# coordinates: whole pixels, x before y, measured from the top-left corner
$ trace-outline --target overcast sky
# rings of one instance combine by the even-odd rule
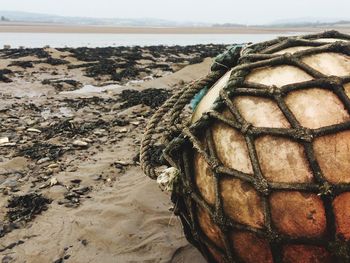
[[[283,19],[306,18],[329,18],[350,19],[350,0],[238,0],[170,0],[0,0],[0,10],[8,10],[33,12],[54,14],[68,16],[100,17],[119,18],[158,18],[179,21],[197,21],[215,23],[222,23],[227,22],[234,23],[255,24],[268,23]]]

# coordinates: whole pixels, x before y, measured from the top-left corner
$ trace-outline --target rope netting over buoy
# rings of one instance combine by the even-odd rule
[[[350,191],[350,182],[337,183],[330,179],[316,157],[313,145],[318,138],[343,132],[350,131],[350,120],[318,128],[304,127],[286,102],[286,98],[291,92],[308,90],[316,87],[330,92],[341,102],[346,112],[350,115],[350,100],[344,86],[350,83],[350,72],[343,76],[326,75],[302,61],[305,57],[323,53],[334,53],[350,56],[350,36],[334,31],[329,31],[319,34],[301,36],[285,37],[257,44],[234,47],[216,59],[209,75],[183,88],[177,92],[157,110],[148,123],[142,143],[140,159],[142,168],[148,177],[159,180],[161,172],[151,161],[152,150],[161,138],[166,146],[162,156],[173,170],[166,170],[174,175],[169,177],[172,184],[172,200],[175,205],[175,213],[180,216],[187,239],[199,249],[209,262],[250,262],[238,246],[236,239],[232,238],[232,233],[244,232],[254,236],[255,243],[264,244],[264,262],[291,262],[285,260],[286,255],[284,247],[303,245],[325,249],[316,253],[324,253],[322,261],[314,262],[350,262],[350,239],[338,234],[334,202],[342,194]],[[273,220],[270,197],[278,191],[311,194],[319,197],[325,212],[325,230],[322,235],[308,236],[289,235],[282,231]],[[270,136],[287,139],[300,145],[305,153],[305,158],[312,174],[312,181],[300,183],[290,182],[277,182],[269,180],[263,172],[255,141],[262,136]],[[222,194],[222,181],[228,178],[233,178],[246,185],[257,193],[263,216],[263,225],[259,226],[236,221],[227,213]],[[210,127],[214,123],[222,123],[242,136],[246,146],[252,168],[252,173],[243,172],[224,165],[218,154]],[[246,96],[269,99],[275,103],[287,121],[289,127],[257,127],[247,121],[233,101],[237,96]],[[261,68],[283,66],[293,66],[310,76],[310,80],[280,86],[266,85],[247,81],[247,76],[254,70]],[[187,116],[182,115],[185,108],[198,93],[194,106],[204,94],[199,94],[203,89],[207,90],[229,71],[231,71],[229,79],[212,108],[202,114],[197,121],[191,122]],[[194,157],[195,153],[204,159],[213,176],[211,182],[214,195],[212,202],[204,198],[196,182],[194,167]],[[204,233],[199,214],[206,215],[213,226],[210,233]],[[299,46],[308,47],[292,53],[278,53],[286,49]],[[317,41],[325,39],[335,39],[335,41]]]

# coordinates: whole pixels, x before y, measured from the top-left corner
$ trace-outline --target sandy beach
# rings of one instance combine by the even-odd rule
[[[148,120],[158,107],[178,89],[208,74],[214,57],[226,50],[227,45],[208,45],[86,48],[31,48],[0,49],[0,262],[5,263],[23,262],[28,263],[50,262],[55,263],[119,262],[180,263],[205,263],[203,257],[185,238],[180,221],[172,212],[173,208],[169,194],[161,191],[155,182],[145,176],[139,166],[139,151],[142,135]],[[159,162],[160,151],[155,147],[152,162]]]
[[[67,262],[81,263],[94,262],[204,262],[203,258],[185,239],[179,219],[172,214],[169,195],[161,191],[155,183],[144,175],[139,167],[138,154],[141,137],[148,119],[158,106],[176,89],[208,73],[213,57],[226,48],[222,45],[215,46],[126,48],[82,49],[47,49],[0,50],[0,218],[0,262],[25,262],[29,263],[50,262],[58,263]]]
[[[270,27],[256,27],[252,26],[246,27],[127,27],[105,26],[79,26],[75,25],[73,26],[58,24],[32,23],[8,22],[2,22],[0,25],[0,32],[17,33],[99,33],[104,34],[108,33],[115,34],[282,34],[291,32],[298,33],[304,33],[320,32],[328,30],[335,29],[334,27],[330,28],[326,27],[290,27],[286,28]],[[350,33],[350,27],[345,26],[337,28],[345,33]]]

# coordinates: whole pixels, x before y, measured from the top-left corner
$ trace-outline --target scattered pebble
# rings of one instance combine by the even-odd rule
[[[120,133],[127,133],[128,131],[128,129],[126,128],[122,128],[117,131]]]
[[[75,140],[73,143],[74,146],[83,147],[87,147],[88,145],[88,143],[84,141],[80,140]]]
[[[14,82],[16,91],[9,90],[4,93],[0,92],[0,99],[5,102],[0,105],[0,198],[4,201],[0,207],[0,216],[5,215],[4,221],[0,217],[0,238],[15,229],[25,227],[26,222],[33,220],[36,215],[50,208],[49,203],[53,200],[52,208],[58,204],[74,209],[87,199],[94,196],[94,192],[107,187],[112,187],[115,181],[137,163],[130,156],[137,155],[143,127],[151,115],[171,94],[170,90],[160,88],[154,89],[139,89],[140,80],[148,81],[175,71],[176,65],[180,63],[185,65],[204,58],[221,52],[225,45],[211,45],[207,50],[202,45],[189,47],[151,47],[145,54],[140,47],[61,49],[56,52],[64,52],[71,55],[52,57],[50,51],[42,49],[13,49],[0,51],[3,60],[16,67],[16,72],[9,69],[0,69],[0,82]],[[131,80],[135,80],[130,88],[122,93],[116,90],[108,93],[69,95],[58,94],[62,91],[74,91],[80,89],[85,81],[78,78],[83,75],[93,78],[94,85],[101,86],[105,84],[122,85]],[[17,157],[15,168],[8,173],[1,166],[3,161],[12,160]],[[17,80],[33,84],[31,89],[23,88],[17,84]],[[65,262],[69,255],[55,255],[59,262]],[[124,149],[134,151],[127,155],[123,154]],[[72,57],[82,63],[70,63]],[[71,75],[71,68],[80,73]],[[82,244],[86,246],[88,242],[83,240]],[[91,167],[96,170],[86,172]],[[139,63],[140,58],[147,62]],[[183,83],[173,88],[179,88]],[[214,49],[214,53],[207,52]]]
[[[73,183],[76,184],[80,184],[81,183],[81,179],[73,179],[69,181]]]
[[[42,164],[51,160],[49,157],[44,157],[46,158],[43,158],[37,161],[37,164]]]
[[[50,180],[50,185],[51,187],[58,184],[59,183],[57,179],[54,177]]]
[[[114,164],[119,165],[126,166],[131,164],[129,162],[121,161],[115,161]]]
[[[41,133],[41,131],[37,129],[33,128],[28,128],[27,131],[30,132],[37,133]]]
[[[56,163],[52,163],[54,164],[50,164],[47,168],[54,169],[54,168],[58,168],[60,166]]]
[[[9,143],[9,138],[7,137],[4,137],[0,138],[0,145]]]
[[[0,147],[7,147],[16,146],[16,143],[2,143],[4,144],[0,144]]]

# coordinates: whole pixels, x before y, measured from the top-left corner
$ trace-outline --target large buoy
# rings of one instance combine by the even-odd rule
[[[350,41],[350,36],[331,31],[320,34],[285,38],[237,48],[221,56],[214,65],[211,75],[173,96],[156,114],[146,132],[141,153],[141,161],[145,172],[153,178],[157,177],[156,171],[149,164],[150,131],[156,126],[155,121],[165,114],[170,113],[166,120],[170,127],[167,134],[167,146],[163,156],[174,169],[169,181],[176,214],[180,216],[187,239],[199,249],[209,262],[277,263],[317,263],[350,262]],[[179,112],[189,99],[206,85],[208,91],[196,107],[189,122]]]

